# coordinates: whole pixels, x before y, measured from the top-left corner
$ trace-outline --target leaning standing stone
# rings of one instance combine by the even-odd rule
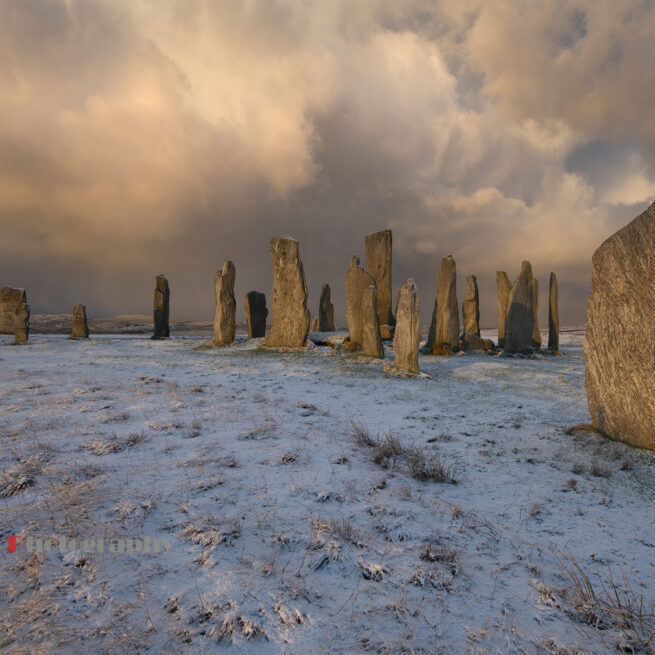
[[[448,355],[458,350],[459,344],[459,310],[456,292],[456,261],[449,255],[441,259],[441,265],[438,277],[436,297],[432,319],[426,347],[427,351],[437,355]]]
[[[310,320],[310,316],[307,307],[307,289],[303,266],[299,254],[299,243],[294,239],[286,237],[270,239],[270,250],[273,263],[273,274],[274,278],[272,308],[272,326],[270,331],[266,334],[265,345],[273,347],[303,347],[306,343]]]
[[[505,328],[505,352],[509,354],[519,353],[526,354],[532,352],[536,295],[536,286],[529,261],[523,261],[521,271],[514,284],[508,300],[508,311]]]
[[[335,331],[334,316],[334,307],[331,301],[331,290],[329,284],[323,284],[319,308],[319,332],[331,332]]]
[[[466,293],[463,305],[464,332],[480,336],[479,319],[479,299],[476,275],[468,275],[466,279]]]
[[[363,291],[361,302],[363,333],[362,353],[371,357],[384,358],[384,348],[381,340],[379,319],[377,308],[377,294],[374,282]]]
[[[505,335],[506,321],[509,303],[509,297],[512,289],[512,285],[506,272],[504,271],[497,271],[496,275],[497,279],[498,311],[498,343],[499,347],[504,348],[505,342]]]
[[[550,275],[549,296],[549,328],[548,349],[554,353],[559,353],[559,327],[558,304],[558,284],[556,274],[552,271]]]
[[[586,312],[586,335],[584,347],[586,363],[586,389],[592,424],[607,435],[639,447],[655,449],[655,334],[652,326],[655,312],[655,203],[647,210],[609,238],[595,251],[592,261],[592,284]]]
[[[83,305],[74,305],[72,312],[72,331],[69,338],[74,339],[85,338],[89,338],[89,332],[86,311],[86,307]]]
[[[0,290],[0,334],[13,334],[15,326],[15,313],[16,309],[19,305],[27,303],[25,290],[21,288],[5,287]]]
[[[169,285],[166,278],[161,274],[156,277],[156,284],[154,296],[154,333],[152,339],[161,339],[168,338],[170,334],[169,323],[169,306],[170,294]]]
[[[268,310],[266,306],[265,294],[257,291],[249,291],[245,297],[245,313],[247,321],[249,338],[257,338],[265,336],[266,326],[266,319],[268,315]]]
[[[394,367],[415,373],[419,372],[418,356],[420,341],[420,323],[418,293],[414,281],[410,277],[399,291],[396,313],[396,323],[393,342],[394,350]]]
[[[30,310],[29,305],[25,303],[18,304],[14,311],[14,345],[27,343],[29,336],[29,328]]]
[[[378,311],[382,338],[387,339],[391,338],[395,321],[392,311],[392,231],[388,229],[365,236],[365,254],[366,270],[375,278],[377,295]]]
[[[236,270],[232,261],[228,260],[224,262],[223,267],[216,272],[214,280],[215,301],[216,305],[214,321],[214,338],[213,345],[217,347],[228,345],[234,342],[236,331],[236,301],[234,293]]]

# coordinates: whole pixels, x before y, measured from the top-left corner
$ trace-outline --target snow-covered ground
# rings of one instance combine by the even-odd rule
[[[103,336],[75,342],[60,336],[33,336],[26,347],[8,347],[11,337],[0,337],[0,497],[2,556],[0,587],[0,650],[13,653],[352,653],[610,653],[635,646],[641,637],[594,607],[582,608],[566,572],[575,560],[600,594],[610,580],[651,602],[655,593],[655,455],[569,427],[587,422],[581,330],[562,335],[563,357],[503,358],[474,353],[450,357],[421,356],[421,368],[430,378],[403,378],[385,373],[381,363],[327,347],[291,352],[267,351],[259,339],[218,350],[204,337],[179,337],[157,343],[142,337]],[[419,445],[413,457],[444,465],[446,482],[415,480],[403,453],[389,458],[364,443],[367,430],[372,440],[394,434],[405,450]],[[83,552],[82,541],[127,538],[160,540],[161,553]],[[6,552],[9,536],[75,538],[78,548],[46,553]],[[364,436],[356,440],[353,422]]]

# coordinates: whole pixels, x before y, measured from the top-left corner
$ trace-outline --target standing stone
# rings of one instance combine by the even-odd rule
[[[72,312],[72,331],[69,338],[74,339],[85,338],[89,338],[89,332],[86,311],[86,307],[83,305],[74,305]]]
[[[466,292],[465,299],[463,303],[463,308],[464,332],[480,336],[479,317],[479,300],[477,280],[475,275],[468,275],[466,279]]]
[[[345,346],[353,350],[361,350],[364,342],[364,326],[365,322],[364,311],[362,306],[364,294],[372,285],[375,289],[375,281],[372,275],[363,269],[359,264],[359,256],[354,256],[345,278],[346,302],[346,313],[349,335],[344,342]],[[368,318],[370,321],[372,315],[369,311]]]
[[[266,319],[268,315],[268,311],[266,304],[265,294],[257,291],[249,291],[245,297],[245,313],[247,321],[249,338],[259,338],[265,336],[266,328]]]
[[[418,356],[420,341],[420,323],[418,293],[414,281],[410,278],[400,290],[398,296],[396,314],[396,323],[393,342],[394,350],[394,367],[415,373],[419,372]]]
[[[534,322],[536,298],[536,286],[529,261],[523,261],[521,271],[514,284],[510,293],[508,303],[508,310],[505,328],[505,352],[509,354],[519,353],[526,354],[532,352],[532,348],[534,332]]]
[[[21,288],[5,287],[0,290],[0,334],[13,334],[15,326],[15,311],[18,306],[27,302],[25,290]]]
[[[310,332],[318,332],[319,330],[319,319],[316,317],[312,317],[310,324]]]
[[[215,301],[216,305],[214,321],[214,338],[213,345],[217,347],[225,346],[234,342],[236,331],[236,301],[234,293],[236,270],[232,261],[228,260],[224,262],[223,267],[216,272],[214,280]]]
[[[334,315],[334,307],[331,301],[331,290],[329,284],[323,284],[319,307],[319,332],[335,332]]]
[[[391,339],[395,320],[391,307],[392,299],[392,231],[388,229],[365,236],[365,255],[366,269],[373,277],[376,283],[378,310],[382,338]]]
[[[550,275],[549,296],[549,328],[548,349],[554,353],[559,353],[559,327],[558,304],[558,284],[556,274],[552,271]]]
[[[459,311],[456,292],[456,263],[452,255],[442,258],[437,284],[437,289],[431,325],[426,346],[427,351],[437,355],[448,355],[458,350],[459,342]]]
[[[655,203],[647,210],[609,238],[595,251],[592,261],[592,284],[586,312],[586,335],[584,347],[586,362],[586,390],[592,424],[607,435],[639,447],[655,449],[655,334],[652,327],[655,313]]]
[[[498,311],[498,343],[499,347],[504,348],[505,342],[505,331],[506,321],[509,303],[509,297],[512,289],[512,285],[506,272],[504,271],[497,271],[496,275],[497,279]]]
[[[307,306],[307,289],[302,261],[299,255],[299,243],[294,239],[286,237],[271,238],[270,245],[270,250],[273,263],[273,274],[274,278],[272,308],[272,329],[266,334],[265,345],[273,347],[303,347],[306,343],[310,320],[310,316]]]
[[[14,344],[17,345],[27,343],[29,336],[29,329],[30,309],[28,303],[22,303],[17,305],[14,311]]]
[[[362,350],[363,354],[371,357],[384,358],[384,349],[380,333],[380,326],[377,305],[377,291],[374,283],[363,290],[361,301],[361,308],[363,335]]]
[[[156,277],[156,284],[154,296],[154,333],[152,339],[156,340],[161,339],[168,338],[170,334],[169,323],[169,309],[170,293],[168,280],[161,274]]]
[[[539,293],[539,287],[538,280],[533,277],[534,295],[534,304],[533,308],[534,316],[533,335],[532,340],[532,347],[538,349],[541,347],[542,343],[538,319]]]

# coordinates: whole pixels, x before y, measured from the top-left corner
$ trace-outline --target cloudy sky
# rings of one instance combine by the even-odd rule
[[[655,193],[655,3],[648,0],[468,0],[0,0],[0,285],[26,286],[33,313],[68,312],[74,303],[85,303],[91,316],[151,311],[155,274],[163,272],[171,283],[173,317],[204,320],[213,317],[213,274],[226,258],[236,262],[239,318],[246,290],[271,290],[270,236],[287,234],[299,239],[310,293],[310,310],[316,314],[321,283],[331,282],[338,318],[345,316],[343,281],[352,254],[363,254],[364,234],[388,227],[394,231],[394,288],[411,275],[418,284],[424,321],[431,311],[440,257],[452,253],[457,262],[462,301],[465,274],[477,273],[481,296],[481,323],[496,325],[495,270],[507,270],[513,280],[523,259],[530,259],[542,289],[542,311],[550,270],[559,273],[562,322],[583,322],[593,250],[609,235],[644,210]]]

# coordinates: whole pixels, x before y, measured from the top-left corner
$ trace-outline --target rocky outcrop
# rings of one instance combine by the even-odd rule
[[[5,287],[0,290],[0,334],[14,334],[15,322],[15,311],[18,306],[27,303],[25,290],[21,288]]]
[[[506,354],[513,354],[518,353],[527,354],[532,352],[536,298],[537,292],[530,261],[523,261],[521,271],[514,284],[508,300],[508,310],[505,328],[505,342],[504,346]]]
[[[479,297],[476,275],[468,275],[466,279],[466,293],[462,308],[463,312],[464,329],[465,333],[480,335],[479,318]]]
[[[548,349],[554,353],[559,353],[559,331],[558,298],[558,284],[556,274],[552,271],[550,275],[549,294],[549,326]]]
[[[365,254],[366,270],[374,277],[376,285],[378,309],[382,338],[387,339],[392,337],[395,320],[391,307],[392,299],[392,231],[388,229],[365,236]]]
[[[509,297],[512,289],[512,285],[506,272],[504,271],[497,271],[496,275],[497,283],[498,307],[498,343],[499,347],[504,348],[505,342],[505,331],[506,321],[509,303]]]
[[[236,301],[234,291],[236,270],[232,261],[228,260],[224,262],[223,267],[216,272],[214,280],[215,303],[214,334],[213,346],[218,347],[233,344],[236,333]]]
[[[169,319],[169,312],[170,292],[168,282],[164,275],[159,274],[156,278],[156,283],[154,297],[154,332],[152,338],[156,340],[167,338],[170,336]]]
[[[647,210],[609,238],[594,252],[592,262],[592,286],[587,306],[585,347],[587,397],[592,424],[607,435],[640,447],[655,449],[655,333],[652,326],[655,310],[655,203]]]
[[[334,307],[331,301],[331,290],[328,283],[322,285],[322,290],[319,307],[319,332],[331,332],[335,331],[334,314]]]
[[[248,329],[248,338],[259,338],[265,336],[266,328],[266,321],[268,314],[268,310],[266,306],[266,301],[264,293],[252,290],[248,292],[245,297],[245,312]]]
[[[419,364],[418,359],[420,340],[420,323],[418,293],[414,281],[410,277],[399,291],[396,309],[396,323],[393,342],[394,352],[394,368],[405,370],[415,373],[419,373]]]
[[[309,329],[310,317],[307,307],[307,288],[303,266],[299,253],[299,243],[294,239],[287,237],[271,238],[270,249],[273,265],[272,326],[265,338],[265,345],[271,347],[300,347],[305,346]]]
[[[426,346],[426,351],[438,355],[448,355],[458,350],[459,340],[459,311],[456,292],[456,264],[452,255],[442,258],[437,284],[437,289],[433,313]]]
[[[14,312],[14,345],[20,345],[28,342],[29,336],[29,330],[30,308],[27,303],[21,303],[16,306]]]
[[[69,338],[74,339],[89,338],[89,332],[86,311],[86,306],[77,304],[72,308],[72,330]]]

